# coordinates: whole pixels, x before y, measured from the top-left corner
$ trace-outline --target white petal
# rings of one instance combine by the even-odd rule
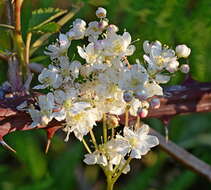
[[[83,160],[86,164],[91,165],[96,164],[97,160],[97,159],[96,155],[92,153],[93,154],[85,154],[85,159]]]
[[[78,52],[80,56],[84,59],[86,59],[87,54],[85,53],[84,49],[79,46],[77,46]]]
[[[131,159],[132,158],[141,159],[141,155],[139,150],[135,149],[132,149],[131,153],[130,154]]]
[[[149,126],[145,124],[143,124],[139,129],[138,127],[137,133],[139,136],[140,137],[144,135],[147,135],[149,132]]]
[[[157,137],[155,136],[147,135],[147,137],[145,137],[145,140],[148,145],[150,148],[158,145],[159,143],[159,141]]]
[[[124,127],[124,136],[127,137],[131,137],[135,136],[134,132],[127,127]]]

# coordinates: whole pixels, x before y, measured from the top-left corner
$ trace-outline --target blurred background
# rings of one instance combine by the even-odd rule
[[[197,80],[211,82],[211,0],[116,0],[30,0],[25,0],[23,8],[22,17],[23,33],[27,30],[29,18],[32,10],[39,8],[50,7],[55,7],[63,9],[71,9],[72,5],[78,2],[84,2],[84,6],[75,16],[89,21],[96,20],[95,11],[98,6],[102,6],[107,9],[108,15],[110,22],[119,26],[121,34],[126,29],[132,36],[134,40],[139,39],[141,40],[135,43],[137,49],[135,55],[130,61],[132,62],[137,58],[143,56],[142,44],[144,40],[158,40],[174,48],[178,44],[187,44],[192,50],[189,60],[192,77]],[[73,138],[67,143],[63,142],[65,135],[63,132],[59,132],[54,138],[48,154],[44,155],[44,148],[46,140],[44,131],[38,130],[23,132],[17,132],[7,135],[5,140],[17,150],[17,154],[11,153],[0,147],[0,190],[101,190],[105,189],[104,178],[103,174],[98,167],[85,165],[82,163],[84,151],[83,147]],[[141,160],[132,162],[130,173],[121,177],[117,184],[116,189],[129,190],[211,190],[211,184],[205,179],[187,169],[158,148],[156,148]],[[169,138],[195,155],[211,165],[211,113],[204,114],[195,114],[184,116],[178,116],[172,119],[169,125]],[[10,45],[8,42],[9,35],[7,31],[0,29],[0,49],[10,49]],[[162,123],[154,118],[146,121],[154,128],[164,135],[164,128]],[[7,64],[0,62],[0,84],[6,80],[6,76]],[[5,11],[4,0],[0,0],[0,23],[5,23]],[[176,84],[181,82],[185,76],[178,74],[171,80],[171,84]],[[49,61],[48,58],[41,58],[40,64],[48,65]],[[71,20],[61,31],[66,32],[71,24]],[[52,36],[46,45],[55,39],[58,34]],[[43,48],[34,55],[36,56],[42,55]]]

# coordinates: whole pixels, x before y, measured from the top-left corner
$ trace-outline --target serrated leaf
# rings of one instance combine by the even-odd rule
[[[60,16],[66,13],[68,11],[66,10],[51,8],[47,8],[45,9],[39,9],[32,12],[32,17],[30,18],[29,25],[29,29],[27,30],[31,31],[35,30],[59,17]]]
[[[60,27],[60,25],[54,22],[49,22],[51,23],[48,23],[39,27],[34,30],[33,31],[33,32],[44,33],[54,33],[59,31]]]

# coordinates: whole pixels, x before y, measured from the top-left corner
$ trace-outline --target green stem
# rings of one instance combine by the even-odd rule
[[[113,176],[113,182],[115,183],[122,173],[123,171],[130,162],[132,159],[133,158],[129,157],[126,162],[118,172],[115,176],[114,178]]]
[[[106,119],[106,114],[103,114],[103,131],[104,143],[108,142],[107,141],[107,132]]]
[[[96,151],[98,148],[98,147],[96,139],[92,130],[90,130],[90,135],[92,139],[92,143],[94,144]]]
[[[112,181],[112,176],[110,175],[108,176],[107,177],[107,190],[113,190],[114,184],[113,179]]]
[[[82,139],[82,142],[87,151],[87,152],[91,154],[92,153],[87,143],[86,143],[85,139]]]
[[[29,65],[30,57],[30,53],[29,55],[30,51],[30,46],[31,42],[32,34],[30,31],[28,34],[27,32],[26,43],[25,51],[24,56],[24,63],[26,64],[24,64],[26,68],[25,67],[27,74],[27,75],[31,73],[30,72],[28,65]]]

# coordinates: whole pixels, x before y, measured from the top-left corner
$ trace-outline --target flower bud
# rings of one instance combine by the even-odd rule
[[[145,108],[139,108],[137,112],[140,117],[142,118],[146,118],[148,114],[148,110]]]
[[[145,42],[144,40],[143,46],[144,52],[148,54],[150,53],[151,45],[147,39]]]
[[[170,62],[166,68],[166,70],[167,70],[171,73],[173,73],[177,71],[179,64],[179,62],[175,60],[175,61]]]
[[[191,53],[191,49],[189,48],[185,45],[178,45],[176,48],[176,55],[179,57],[187,58],[190,54]]]
[[[108,32],[111,33],[115,33],[119,31],[117,30],[119,30],[117,26],[113,24],[110,24],[107,29]]]
[[[108,21],[104,20],[103,20],[99,22],[99,27],[101,30],[106,29],[104,28],[108,26]]]
[[[129,102],[133,99],[133,96],[131,92],[127,91],[125,91],[123,95],[123,97],[124,101],[128,103]]]
[[[183,64],[180,68],[180,70],[181,72],[186,74],[189,73],[190,69],[189,65],[187,64]]]
[[[107,13],[106,9],[105,9],[101,7],[99,7],[96,12],[96,16],[99,18],[105,18],[106,17],[106,13]]]
[[[142,108],[148,109],[149,107],[149,103],[146,101],[145,101],[140,102],[142,103]]]
[[[106,121],[107,124],[109,128],[114,128],[118,126],[119,126],[119,120],[116,116],[112,115],[108,115]]]
[[[147,95],[145,90],[142,90],[138,92],[135,94],[135,97],[141,101],[145,100],[147,97]]]
[[[154,109],[158,109],[160,106],[160,100],[157,98],[153,98],[150,103],[150,106]]]

